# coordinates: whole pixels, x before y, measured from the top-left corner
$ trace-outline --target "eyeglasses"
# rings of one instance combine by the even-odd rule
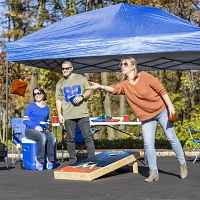
[[[43,94],[40,92],[35,93],[33,94],[34,96]]]
[[[62,68],[63,72],[65,70],[68,70],[72,68],[73,67],[68,67],[66,68]]]
[[[120,68],[124,66],[124,67],[128,67],[128,63],[127,62],[123,63],[121,62],[119,65]]]

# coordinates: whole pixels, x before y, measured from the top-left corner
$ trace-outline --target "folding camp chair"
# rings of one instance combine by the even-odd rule
[[[200,139],[196,139],[195,135],[198,133],[200,133],[200,130],[199,129],[187,128],[185,129],[189,131],[190,140],[194,143],[194,144],[196,147],[198,151],[198,155],[196,155],[194,160],[193,163],[195,163],[199,157],[200,160]]]
[[[23,118],[11,118],[12,135],[12,164],[15,164],[19,159],[21,162],[22,158],[22,138],[26,137],[25,136],[25,130],[26,126],[23,122]],[[14,149],[15,149],[17,153],[17,157],[15,159],[14,156]]]
[[[26,126],[23,122],[23,118],[11,118],[12,134],[12,164],[14,164],[19,160],[20,160],[22,169],[32,169],[30,170],[36,169],[35,164],[35,159],[34,155],[37,155],[36,149],[36,142],[32,140],[26,139],[25,134],[25,130]],[[14,148],[17,152],[17,156],[15,159],[14,156]],[[55,161],[56,159],[56,141],[55,143]],[[56,165],[56,161],[54,164],[54,168]],[[22,143],[23,140],[23,145]],[[25,155],[24,157],[22,156]]]
[[[75,145],[77,149],[76,155],[77,154],[78,154],[82,152],[83,153],[86,155],[83,150],[85,149],[86,145],[85,146],[85,141],[82,135],[82,133],[78,125],[76,126],[75,135]],[[91,133],[92,135],[98,132],[100,129],[96,128],[93,130],[91,128]]]
[[[75,145],[77,150],[76,154],[79,154],[81,152],[85,154],[86,155],[83,150],[86,146],[85,145],[85,141],[82,135],[80,128],[79,128],[77,124],[75,131]],[[62,140],[57,143],[57,144],[61,143],[62,145],[61,150],[62,148],[62,163],[64,160],[63,156],[64,146],[64,142],[66,142],[66,138],[64,138],[64,136],[66,133],[66,131],[64,125],[62,125]],[[92,135],[94,135],[96,133],[101,129],[97,128],[94,128],[96,129],[90,129]]]

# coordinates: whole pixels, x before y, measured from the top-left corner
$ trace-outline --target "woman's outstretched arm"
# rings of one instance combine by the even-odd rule
[[[86,89],[96,90],[94,89],[101,89],[111,93],[114,91],[114,88],[111,86],[100,85],[100,84],[93,82],[91,82],[92,84],[93,85]]]

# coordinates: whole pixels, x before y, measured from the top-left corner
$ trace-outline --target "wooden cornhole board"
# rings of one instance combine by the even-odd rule
[[[137,161],[140,157],[140,153],[138,152],[115,151],[114,151],[106,151],[91,157],[83,160],[76,163],[54,171],[54,178],[57,179],[78,180],[91,181],[115,170],[131,163],[133,166],[133,173],[138,173],[138,168]]]

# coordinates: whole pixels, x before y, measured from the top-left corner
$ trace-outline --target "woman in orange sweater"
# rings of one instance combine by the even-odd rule
[[[121,82],[116,85],[108,86],[101,85],[97,83],[92,82],[93,86],[90,86],[89,89],[101,89],[109,92],[114,95],[125,95],[127,100],[129,104],[136,116],[142,123],[142,131],[144,143],[144,148],[147,158],[150,170],[149,177],[144,180],[147,182],[159,181],[159,177],[156,158],[155,143],[155,135],[157,123],[158,122],[160,123],[177,157],[178,161],[180,165],[180,178],[185,179],[188,173],[186,163],[183,152],[182,147],[179,140],[176,135],[173,123],[168,120],[168,114],[172,117],[175,113],[175,110],[170,100],[166,90],[162,84],[160,83],[158,79],[146,72],[137,73],[137,63],[135,59],[131,57],[126,57],[121,59],[120,67],[122,74],[126,75],[126,80]]]

